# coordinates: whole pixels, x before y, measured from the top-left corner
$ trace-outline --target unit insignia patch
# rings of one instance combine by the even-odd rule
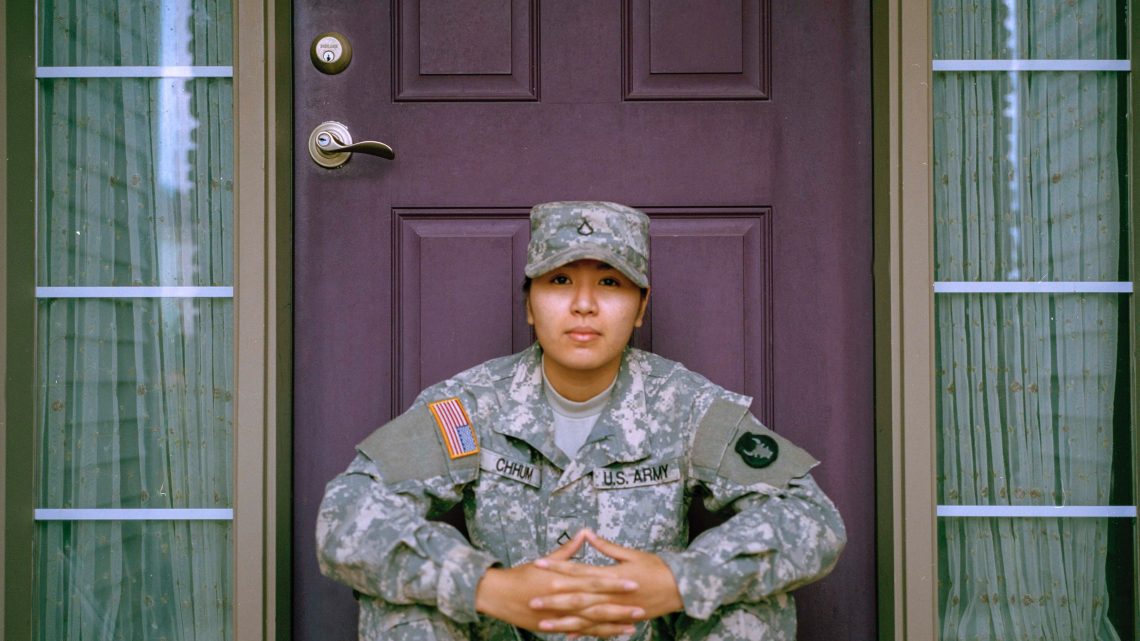
[[[734,449],[749,467],[760,469],[768,467],[778,459],[779,447],[775,439],[768,435],[746,432],[738,439]]]

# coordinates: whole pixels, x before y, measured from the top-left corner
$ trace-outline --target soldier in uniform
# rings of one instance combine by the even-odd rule
[[[318,557],[323,573],[354,588],[361,606],[360,639],[385,641],[463,639],[515,640],[623,636],[634,639],[791,640],[795,635],[795,608],[789,591],[828,574],[846,541],[840,514],[808,474],[818,461],[762,424],[749,413],[750,398],[725,390],[675,362],[627,346],[633,329],[641,324],[648,298],[649,218],[635,209],[604,202],[555,202],[533,208],[525,286],[527,315],[538,341],[523,352],[487,362],[423,390],[411,408],[361,442],[348,469],[328,484],[317,522]],[[729,512],[731,518],[688,542],[687,510],[695,494],[712,510]],[[462,502],[470,540],[448,524],[428,519]]]

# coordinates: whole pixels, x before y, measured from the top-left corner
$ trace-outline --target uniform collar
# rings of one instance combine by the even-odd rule
[[[565,468],[569,463],[569,459],[556,444],[553,432],[553,413],[545,398],[541,365],[543,352],[536,342],[522,353],[515,366],[506,395],[501,401],[501,419],[492,422],[491,428],[498,433],[524,441],[560,468]]]
[[[645,384],[649,365],[637,350],[626,349],[610,399],[573,463],[556,444],[553,433],[553,414],[544,396],[541,366],[542,351],[537,342],[525,352],[516,364],[511,382],[502,406],[502,419],[493,422],[492,429],[504,435],[524,441],[565,472],[560,485],[570,482],[595,468],[619,462],[626,463],[644,459],[653,451],[650,432],[645,422],[649,415],[645,395]]]
[[[646,373],[642,359],[636,358],[637,353],[627,348],[624,353],[617,379],[609,400],[586,442],[579,456],[579,460],[587,460],[596,467],[618,462],[633,462],[647,457],[652,452],[652,444],[645,423],[648,413],[645,391]]]

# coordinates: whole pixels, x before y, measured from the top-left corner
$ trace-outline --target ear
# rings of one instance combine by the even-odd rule
[[[634,325],[635,328],[640,328],[643,324],[643,319],[646,312],[649,298],[651,290],[647,287],[645,293],[641,298],[639,309]]]
[[[534,324],[534,316],[531,305],[531,299],[528,293],[525,297],[526,318],[528,325],[533,326]]]

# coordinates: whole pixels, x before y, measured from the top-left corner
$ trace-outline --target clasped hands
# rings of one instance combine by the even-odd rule
[[[603,539],[589,530],[581,530],[572,539],[549,555],[533,562],[510,568],[490,568],[483,576],[476,590],[476,609],[480,612],[528,630],[546,632],[563,632],[573,637],[584,635],[602,637],[633,633],[635,622],[650,619],[682,609],[683,604],[672,572],[660,557],[651,553],[624,547]],[[586,543],[616,562],[612,565],[594,566],[572,561],[571,557]]]

